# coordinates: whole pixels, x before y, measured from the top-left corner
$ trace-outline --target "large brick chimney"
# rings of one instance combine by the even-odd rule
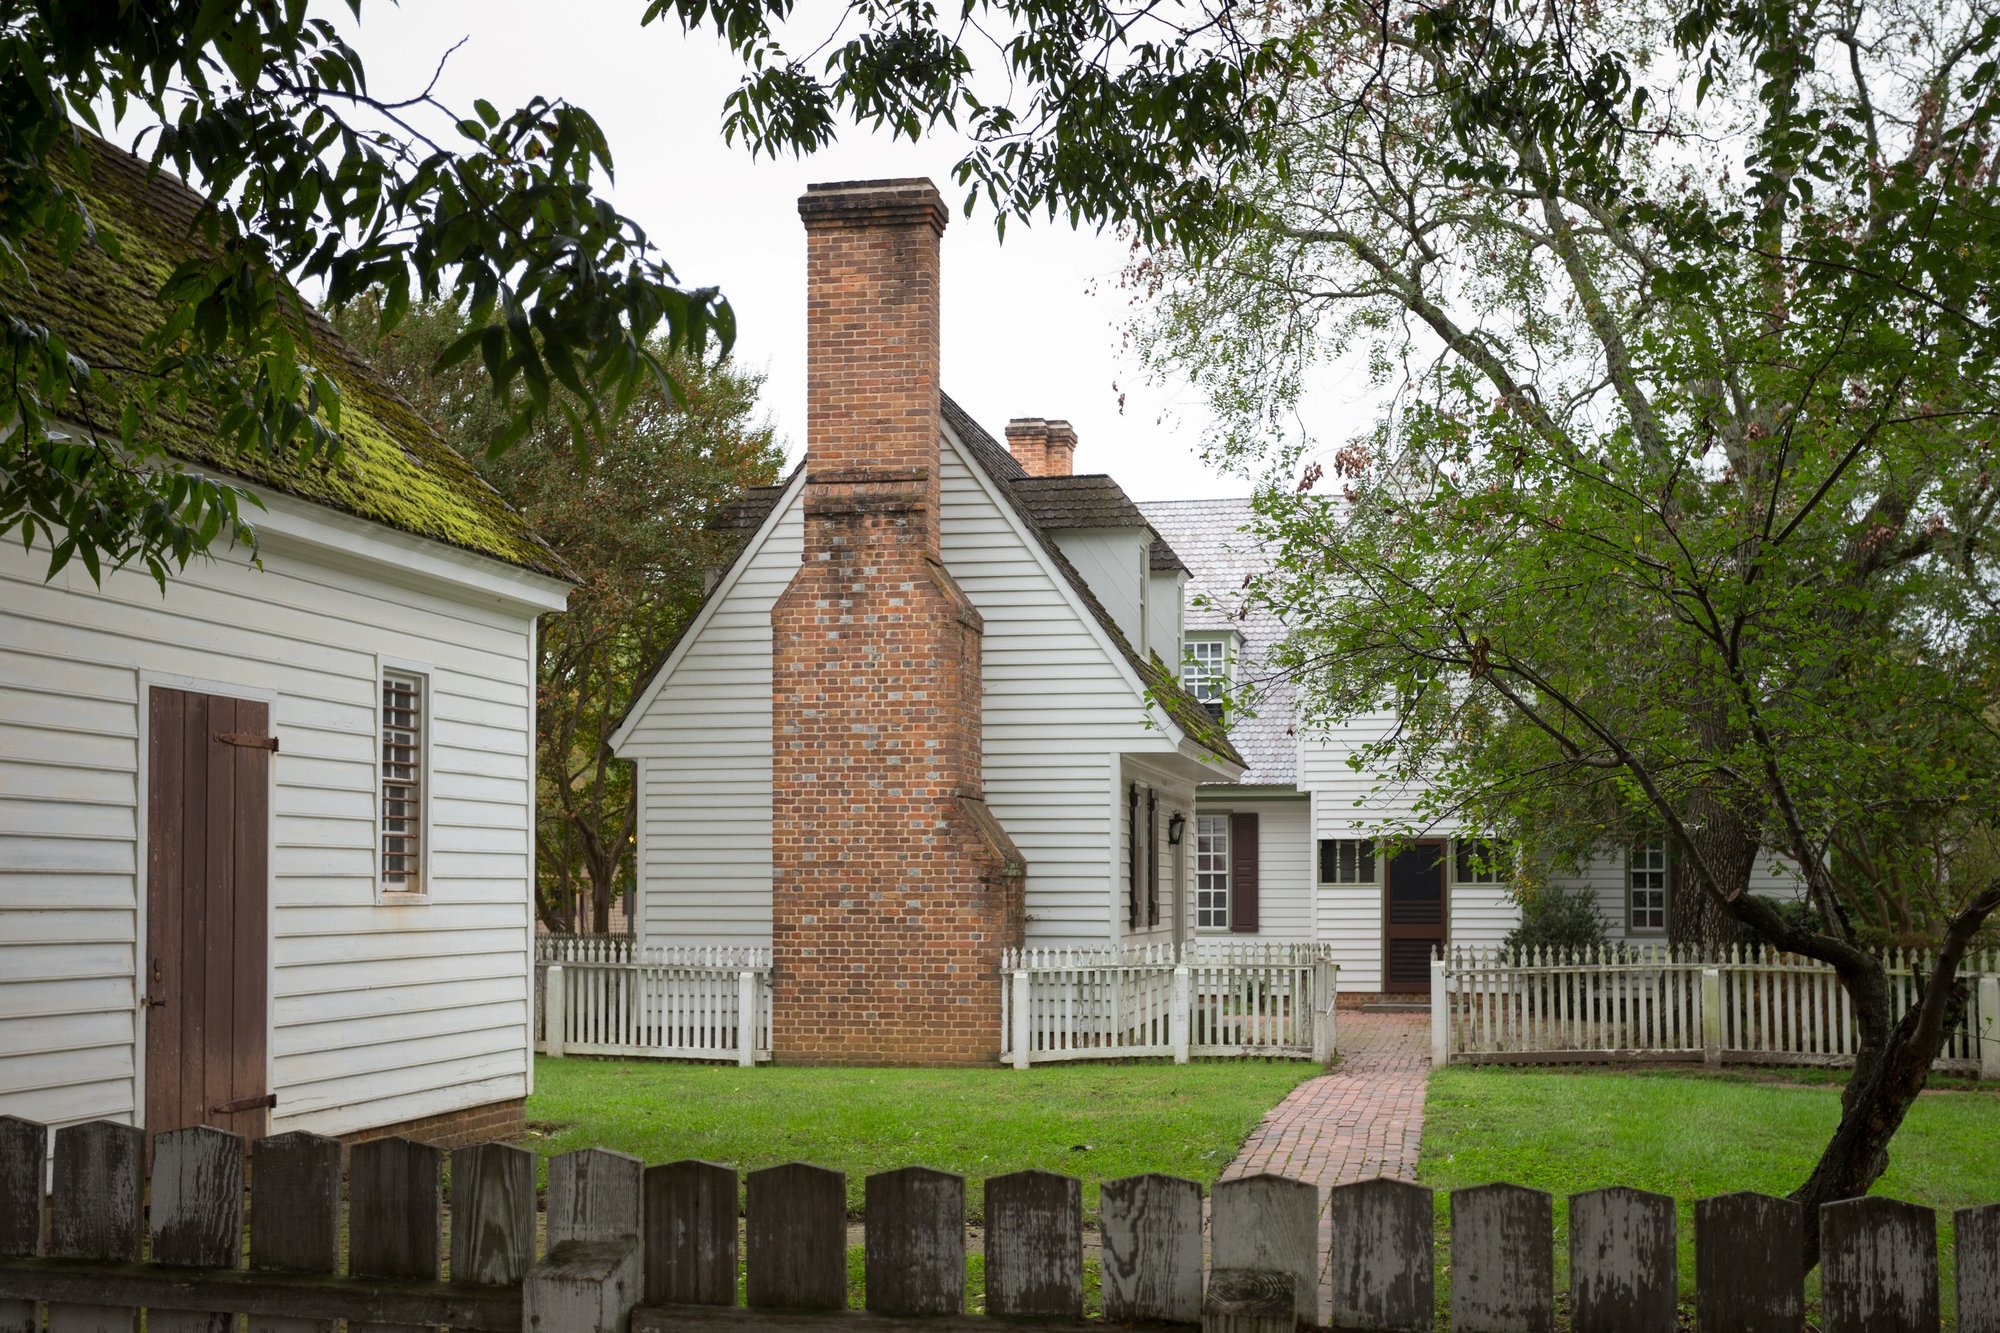
[[[1072,476],[1076,434],[1068,421],[1037,418],[1016,418],[1007,423],[1006,434],[1009,450],[1030,477]]]
[[[999,953],[1022,940],[1024,868],[1018,853],[985,806],[981,786],[981,618],[940,561],[940,237],[948,215],[928,180],[813,185],[798,204],[808,239],[808,409],[803,563],[773,608],[773,831],[774,1057],[798,1063],[988,1064],[999,1057]]]

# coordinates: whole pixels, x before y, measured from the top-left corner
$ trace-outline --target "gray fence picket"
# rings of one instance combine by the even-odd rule
[[[349,1154],[349,1271],[356,1276],[437,1280],[441,1258],[442,1152],[437,1147],[401,1138],[389,1138],[357,1144]],[[418,1326],[356,1322],[350,1325],[351,1333],[393,1333]]]
[[[1821,1209],[1822,1301],[1824,1333],[1935,1333],[1941,1327],[1936,1216],[1931,1209],[1886,1198],[1865,1197],[1828,1204]]]
[[[249,1227],[249,1262],[252,1270],[333,1275],[339,1271],[342,1154],[340,1142],[332,1138],[296,1131],[258,1139],[253,1146],[250,1165],[252,1193]],[[249,1321],[250,1333],[334,1333],[335,1321],[292,1317],[252,1315]]]
[[[746,1179],[745,1272],[747,1305],[754,1308],[820,1311],[844,1309],[846,1302],[846,1186],[844,1173],[795,1162],[751,1172]]]
[[[1000,1316],[1081,1318],[1083,1307],[1083,1260],[1081,1183],[1075,1178],[1048,1172],[1029,1170],[988,1178],[985,1183],[985,1288],[988,1314]]]
[[[160,1134],[154,1139],[150,1192],[150,1258],[156,1264],[212,1269],[235,1269],[241,1261],[243,1230],[244,1141],[238,1136],[212,1127],[192,1127]],[[232,1333],[236,1323],[234,1313],[153,1310],[147,1316],[147,1333]]]
[[[139,1261],[142,1247],[142,1170],[145,1134],[137,1127],[98,1121],[58,1129],[55,1140],[49,1257],[126,1263]],[[138,1310],[130,1308],[51,1303],[48,1309],[49,1333],[74,1333],[115,1328],[137,1328]]]
[[[1451,1317],[1454,1333],[1546,1333],[1554,1327],[1553,1274],[1553,1200],[1547,1192],[1506,1184],[1490,1184],[1451,1192]]]
[[[0,1258],[32,1258],[41,1253],[43,1234],[43,1205],[48,1133],[45,1125],[10,1116],[0,1116]],[[40,1321],[37,1302],[0,1300],[0,1333],[38,1333]]]
[[[1573,1333],[1672,1333],[1677,1325],[1676,1209],[1672,1197],[1623,1187],[1613,1187],[1569,1196],[1570,1315]]]
[[[1264,1270],[1216,1269],[1201,1309],[1201,1333],[1295,1333],[1299,1323],[1297,1309],[1300,1299],[1294,1274]]]
[[[1318,1325],[1317,1188],[1304,1182],[1265,1173],[1217,1183],[1211,1194],[1211,1265],[1216,1271],[1230,1269],[1290,1274],[1294,1278],[1299,1320]]]
[[[2000,1202],[1958,1210],[1954,1215],[1954,1227],[1957,1317],[1959,1333],[2000,1333]]]
[[[1695,1209],[1697,1321],[1702,1333],[1796,1333],[1802,1325],[1804,1272],[1801,1205],[1793,1201],[1741,1191],[1696,1202]]]
[[[561,1243],[574,1239],[600,1240],[640,1234],[641,1212],[640,1199],[643,1162],[627,1154],[604,1149],[582,1149],[559,1155],[549,1161],[547,1199],[547,1248],[552,1252]]]
[[[1330,1196],[1331,1251],[1329,1265],[1332,1288],[1328,1320],[1333,1327],[1375,1333],[1419,1333],[1432,1327],[1435,1307],[1434,1196],[1430,1189],[1389,1176],[1334,1187]]]
[[[869,1175],[865,1184],[865,1301],[867,1310],[880,1315],[903,1316],[955,1315],[962,1312],[966,1262],[964,1183],[962,1176],[925,1167],[908,1167]]]
[[[487,1143],[454,1149],[451,1154],[450,1269],[452,1283],[464,1285],[509,1286],[522,1282],[536,1258],[536,1161],[532,1151],[502,1143]]]
[[[729,1306],[736,1304],[738,1243],[737,1209],[738,1181],[736,1170],[725,1165],[690,1159],[646,1169],[643,1178],[645,1302]]]
[[[1195,1323],[1199,1319],[1203,1293],[1201,1189],[1197,1182],[1167,1175],[1151,1174],[1106,1181],[1100,1187],[1101,1293],[1105,1320],[1110,1323],[1152,1321]]]

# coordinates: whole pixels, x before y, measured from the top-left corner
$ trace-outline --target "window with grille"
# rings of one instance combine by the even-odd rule
[[[1188,656],[1183,665],[1183,685],[1201,702],[1212,707],[1220,707],[1228,682],[1227,644],[1223,638],[1191,639],[1186,644]]]
[[[1509,849],[1506,844],[1477,839],[1456,839],[1454,843],[1453,872],[1454,882],[1462,884],[1505,884],[1510,882]]]
[[[1668,877],[1668,854],[1665,842],[1650,842],[1633,847],[1628,854],[1628,928],[1633,932],[1663,932],[1667,929]]]
[[[1196,857],[1196,924],[1198,929],[1228,929],[1230,925],[1230,818],[1226,815],[1201,815],[1197,816]]]
[[[1318,844],[1319,878],[1320,884],[1376,884],[1377,878],[1375,845],[1372,839],[1321,839]]]
[[[386,670],[382,676],[380,796],[382,887],[389,892],[419,892],[423,890],[423,842],[425,679],[419,674]]]

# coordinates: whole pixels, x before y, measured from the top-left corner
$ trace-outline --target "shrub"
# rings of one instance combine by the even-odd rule
[[[1608,942],[1606,925],[1591,889],[1567,886],[1543,885],[1522,901],[1522,921],[1504,938],[1503,947],[1507,952],[1547,949],[1567,953],[1605,947]]]

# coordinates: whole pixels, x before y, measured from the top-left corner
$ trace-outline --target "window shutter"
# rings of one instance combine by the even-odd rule
[[[1160,919],[1159,866],[1159,853],[1157,819],[1157,790],[1149,788],[1147,798],[1147,914],[1147,926],[1158,926]]]
[[[1259,876],[1258,817],[1256,813],[1233,813],[1230,817],[1230,930],[1237,933],[1255,933],[1259,928],[1258,897]]]
[[[1138,816],[1138,788],[1134,782],[1128,789],[1128,928],[1137,929],[1140,920],[1141,900],[1139,846],[1140,835]]]

